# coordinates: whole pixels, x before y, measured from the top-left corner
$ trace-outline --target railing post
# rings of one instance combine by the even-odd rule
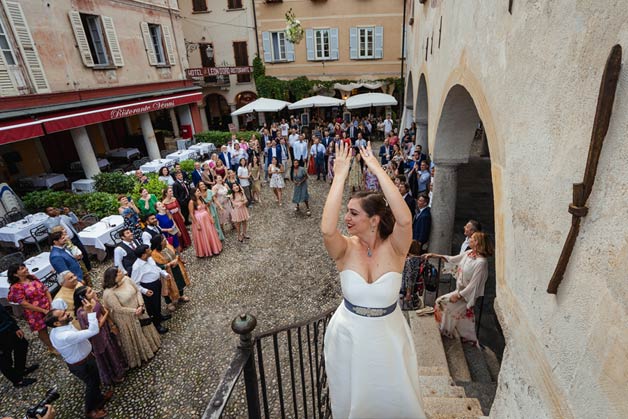
[[[257,324],[257,320],[253,315],[247,314],[241,314],[232,321],[231,327],[234,332],[240,336],[240,341],[238,348],[249,355],[243,369],[247,401],[247,406],[249,415],[249,419],[261,419],[261,414],[259,401],[258,380],[254,359],[254,342],[252,336],[252,332],[255,328]]]

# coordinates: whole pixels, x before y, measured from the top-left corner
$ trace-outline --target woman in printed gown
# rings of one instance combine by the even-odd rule
[[[189,277],[181,256],[177,254],[173,246],[168,243],[165,237],[158,235],[151,239],[151,247],[152,251],[151,256],[157,265],[168,272],[169,276],[162,285],[162,294],[167,305],[168,310],[172,312],[176,310],[176,303],[182,303],[189,302],[191,298],[183,295],[185,287],[190,284]]]
[[[118,201],[120,204],[119,210],[119,214],[123,217],[124,223],[126,228],[130,229],[134,236],[137,240],[141,241],[142,229],[140,222],[139,214],[140,212],[134,202],[124,195],[118,195]]]
[[[214,225],[214,221],[209,212],[208,208],[201,195],[200,189],[196,188],[191,188],[190,192],[191,198],[189,204],[189,208],[190,218],[192,222],[191,229],[194,249],[197,257],[204,257],[218,255],[222,249],[222,245],[216,229]]]
[[[411,333],[398,304],[398,299],[405,259],[412,237],[412,217],[408,206],[373,154],[370,144],[360,150],[364,163],[381,182],[383,193],[357,192],[348,202],[344,221],[350,236],[343,236],[336,225],[343,201],[343,193],[351,164],[350,149],[343,144],[336,146],[335,176],[323,212],[321,226],[325,247],[339,270],[344,299],[329,322],[324,338],[324,351],[332,413],[335,418],[425,418],[421,399],[417,361]]]
[[[363,173],[363,169],[361,159],[361,154],[354,152],[354,156],[352,159],[351,167],[349,175],[349,179],[348,183],[350,187],[352,192],[358,191],[362,189],[364,185]]]
[[[219,204],[216,197],[211,189],[208,189],[208,186],[203,182],[198,183],[198,187],[201,191],[201,196],[207,205],[214,220],[214,225],[217,231],[219,237],[221,241],[224,241],[225,237],[222,230],[219,216],[218,211]]]
[[[270,181],[269,185],[275,196],[277,202],[279,206],[283,206],[282,199],[282,194],[285,187],[284,179],[282,174],[284,173],[284,168],[280,163],[279,165],[276,157],[272,157],[271,162],[268,168],[268,173],[270,177]]]
[[[160,337],[152,322],[142,327],[139,319],[145,317],[144,301],[141,293],[133,281],[116,267],[110,267],[104,272],[103,287],[103,305],[108,309],[113,320],[119,331],[119,343],[123,352],[129,368],[134,368],[140,366],[142,362],[147,362],[153,357],[160,347]]]
[[[229,198],[230,190],[224,182],[223,177],[217,174],[216,179],[216,184],[212,189],[213,194],[216,198],[218,204],[218,211],[219,219],[222,231],[226,231],[226,228],[231,226],[231,203]]]
[[[97,314],[97,318],[99,326],[99,333],[88,340],[92,343],[92,352],[96,360],[102,384],[107,386],[122,382],[126,371],[128,367],[117,340],[112,335],[112,330],[109,324],[114,322],[109,317],[109,312],[99,301],[95,291],[90,286],[80,286],[74,290],[74,308],[79,307],[76,311],[76,317],[83,331],[88,328],[88,321],[87,314],[81,305],[84,298],[92,302],[93,308],[93,312]],[[116,335],[119,331],[115,327]]]
[[[327,179],[329,180],[330,184],[333,182],[334,174],[334,164],[335,158],[334,145],[335,144],[331,143],[328,148],[327,166],[328,168]]]
[[[251,187],[251,192],[253,201],[257,203],[261,203],[261,174],[262,170],[260,166],[259,155],[254,155],[251,160],[251,163],[249,169],[250,173]]]
[[[456,288],[453,292],[443,295],[436,300],[435,311],[435,319],[439,322],[441,334],[451,338],[461,337],[463,341],[479,347],[475,325],[474,307],[476,299],[484,295],[484,289],[488,276],[488,264],[487,257],[491,256],[493,252],[492,244],[484,232],[475,232],[469,240],[470,250],[455,256],[448,256],[431,253],[425,254],[423,258],[429,258],[436,257],[457,265],[456,274]]]
[[[176,224],[177,228],[180,233],[179,240],[181,248],[184,249],[191,245],[191,240],[185,224],[185,221],[181,213],[181,209],[178,202],[174,196],[172,187],[168,187],[164,189],[162,202],[167,210],[169,211],[175,224]]]

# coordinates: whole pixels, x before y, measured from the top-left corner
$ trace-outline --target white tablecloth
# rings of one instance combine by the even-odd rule
[[[116,148],[118,149],[113,149],[106,153],[107,157],[118,158],[124,158],[129,159],[133,156],[135,155],[139,155],[140,153],[139,149],[135,148]]]
[[[217,148],[211,143],[199,143],[189,147],[188,150],[194,150],[198,152],[200,153],[198,154],[209,154]]]
[[[75,192],[91,192],[95,191],[95,185],[96,181],[92,179],[81,179],[76,181],[72,182],[72,191]]]
[[[180,150],[171,154],[167,155],[167,158],[170,159],[174,160],[175,162],[179,162],[183,160],[194,159],[198,156],[198,152],[195,150],[190,149],[186,150]]]
[[[65,182],[69,179],[63,174],[50,173],[46,173],[35,176],[29,177],[24,178],[32,181],[33,186],[40,188],[49,188],[57,184]]]
[[[35,214],[29,215],[24,219],[10,223],[0,229],[0,241],[13,243],[16,248],[20,248],[20,241],[31,237],[30,230],[44,224],[49,217],[43,213],[37,213]]]
[[[54,271],[49,261],[50,252],[43,252],[38,255],[26,260],[24,263],[28,269],[30,273],[40,279],[42,279],[51,272]],[[8,282],[7,271],[0,273],[0,298],[7,298],[10,286]]]
[[[124,223],[123,217],[119,215],[112,215],[102,219],[102,220],[84,229],[78,234],[82,243],[87,246],[91,246],[97,249],[106,250],[105,245],[112,245],[114,244],[110,236],[111,232],[120,228]]]
[[[157,159],[140,166],[140,170],[144,173],[149,173],[158,172],[160,168],[165,166],[169,168],[175,165],[175,160],[168,158],[164,159]]]

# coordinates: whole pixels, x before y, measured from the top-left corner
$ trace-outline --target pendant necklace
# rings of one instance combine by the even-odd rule
[[[372,257],[372,252],[370,247],[371,246],[367,247],[367,255],[368,257]]]

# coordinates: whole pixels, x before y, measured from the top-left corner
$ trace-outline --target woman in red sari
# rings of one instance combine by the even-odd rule
[[[179,239],[180,239],[180,246],[184,249],[191,245],[191,240],[185,224],[185,222],[181,214],[181,209],[176,199],[173,194],[173,190],[171,186],[164,189],[162,202],[165,206],[167,210],[171,213],[173,219],[181,235]]]

